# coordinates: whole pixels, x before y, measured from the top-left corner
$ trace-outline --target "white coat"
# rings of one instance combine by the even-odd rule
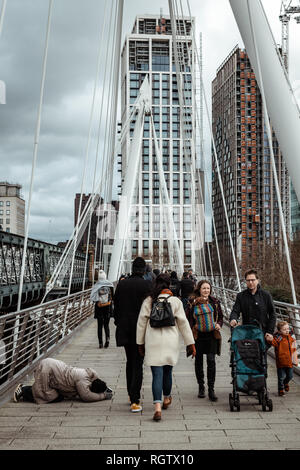
[[[172,296],[167,299],[172,307],[173,314],[175,318],[175,326],[171,327],[156,328],[152,328],[149,321],[152,304],[152,297],[147,297],[142,304],[137,323],[137,334],[136,341],[138,345],[145,345],[145,364],[149,366],[162,366],[167,365],[174,366],[178,361],[180,349],[180,332],[186,345],[194,344],[194,340],[192,332],[184,311],[182,301],[176,297]],[[168,297],[168,294],[160,294],[160,297]]]

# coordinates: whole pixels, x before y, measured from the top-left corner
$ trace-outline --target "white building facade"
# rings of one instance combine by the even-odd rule
[[[137,16],[131,34],[126,37],[122,52],[121,95],[122,127],[130,115],[132,105],[136,99],[141,85],[146,77],[148,77],[152,94],[152,113],[157,137],[162,156],[163,169],[166,182],[184,269],[195,268],[195,260],[196,244],[200,234],[195,231],[195,211],[197,207],[194,190],[196,156],[195,151],[195,54],[192,36],[192,23],[188,17],[177,21],[177,43],[180,67],[180,76],[183,84],[181,97],[178,93],[176,67],[175,68],[171,23],[170,18],[157,15]],[[150,116],[145,116],[138,190],[135,198],[134,213],[135,222],[130,233],[131,252],[129,257],[142,256],[153,261],[153,267],[169,268],[168,235],[165,227],[159,175]],[[134,128],[133,122],[122,144],[121,174],[123,183],[129,150]]]
[[[18,235],[25,236],[25,201],[21,197],[20,191],[21,189],[21,185],[15,184],[11,184],[7,182],[0,182],[0,230],[4,231]]]

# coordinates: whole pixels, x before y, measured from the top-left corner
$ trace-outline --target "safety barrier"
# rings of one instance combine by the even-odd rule
[[[44,304],[15,313],[6,314],[0,317],[0,396],[16,383],[19,377],[29,373],[42,358],[47,356],[64,343],[93,312],[94,305],[90,300],[90,289],[60,299],[51,301]]]

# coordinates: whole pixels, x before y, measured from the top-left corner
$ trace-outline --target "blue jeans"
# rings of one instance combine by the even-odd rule
[[[285,368],[279,368],[277,369],[278,383],[278,390],[282,390],[284,389],[284,385],[288,384],[293,377],[293,368],[283,367]]]
[[[172,366],[167,365],[163,366],[151,366],[152,376],[152,383],[153,403],[162,403],[162,392],[165,397],[169,397],[171,393],[172,385]]]

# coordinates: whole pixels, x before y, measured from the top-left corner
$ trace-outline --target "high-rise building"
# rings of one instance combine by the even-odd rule
[[[282,237],[279,216],[277,197],[275,191],[268,138],[265,123],[261,95],[246,51],[236,46],[218,69],[212,84],[212,109],[213,131],[216,147],[217,156],[222,178],[228,215],[234,247],[239,261],[239,266],[243,268],[247,266],[256,264],[260,255],[260,247],[265,243],[274,246],[281,244]],[[222,245],[225,251],[229,252],[229,237],[220,189],[217,176],[216,162],[213,155],[212,167],[213,175],[213,194],[212,198],[218,242]],[[282,204],[286,226],[290,231],[290,185],[287,170],[274,131],[273,133],[273,146]]]
[[[102,259],[103,249],[105,252],[105,244],[113,241],[114,232],[114,228],[116,224],[118,210],[119,210],[119,201],[114,201],[110,204],[104,204],[102,197],[96,205],[91,217],[90,230],[89,227],[89,221],[81,237],[81,239],[78,245],[78,250],[85,250],[87,245],[88,239],[91,250],[95,251],[97,246],[97,253],[95,253],[95,259],[97,262]],[[77,192],[74,202],[74,225],[76,226],[78,218],[81,195]],[[80,213],[83,213],[84,209],[90,198],[91,194],[82,194],[81,209]]]
[[[20,191],[22,186],[18,184],[11,184],[7,182],[0,182],[0,230],[23,236],[25,235],[25,201],[22,199]]]
[[[190,18],[176,19],[180,74],[183,82],[182,111],[180,107],[181,97],[178,92],[176,70],[173,47],[171,22],[170,18],[159,15],[137,16],[131,34],[126,36],[122,52],[122,126],[130,115],[132,105],[136,99],[143,80],[148,77],[152,94],[152,111],[154,124],[163,161],[163,168],[175,225],[184,267],[195,267],[195,253],[192,229],[193,210],[191,196],[192,179],[197,175],[192,173],[191,161],[196,161],[194,140],[195,126],[195,53],[192,35],[192,24]],[[150,116],[145,116],[141,160],[138,187],[135,203],[137,223],[131,237],[131,256],[141,255],[153,260],[153,265],[169,267],[168,236],[163,220],[159,175],[150,120]],[[134,128],[132,123],[122,145],[121,173],[124,180],[129,149]]]

